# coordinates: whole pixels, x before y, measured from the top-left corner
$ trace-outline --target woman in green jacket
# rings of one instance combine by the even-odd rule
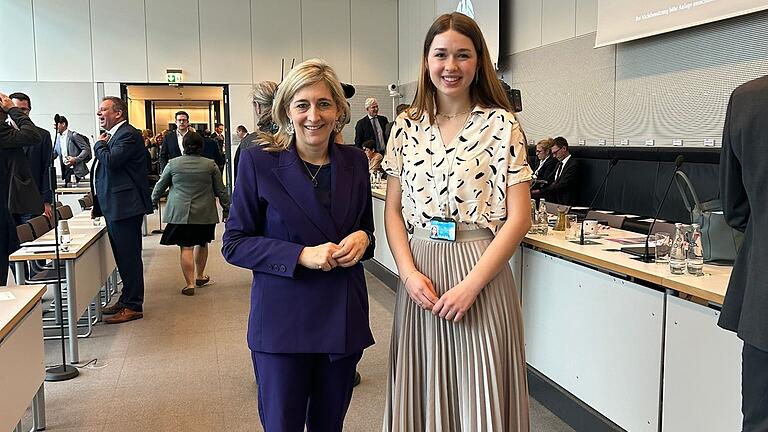
[[[187,133],[182,141],[183,155],[169,161],[154,189],[152,195],[153,204],[158,204],[161,196],[170,188],[163,221],[167,224],[160,242],[164,245],[176,245],[180,247],[180,262],[186,285],[181,291],[184,295],[193,296],[196,288],[210,283],[210,278],[205,272],[208,255],[208,243],[215,238],[215,226],[219,221],[215,198],[218,197],[225,219],[229,209],[230,199],[222,180],[221,174],[214,161],[201,155],[204,143],[202,136],[194,132]]]

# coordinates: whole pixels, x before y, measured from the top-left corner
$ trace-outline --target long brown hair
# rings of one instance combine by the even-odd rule
[[[478,67],[475,78],[470,86],[470,97],[473,105],[478,105],[485,108],[498,107],[512,112],[512,107],[494,71],[485,40],[479,27],[474,20],[463,14],[456,12],[442,15],[436,19],[426,34],[420,66],[420,73],[417,91],[408,113],[409,117],[413,120],[418,120],[425,112],[429,115],[430,123],[435,123],[435,103],[434,99],[436,88],[431,80],[427,63],[430,48],[435,37],[449,30],[453,30],[467,37],[472,41],[478,57]]]

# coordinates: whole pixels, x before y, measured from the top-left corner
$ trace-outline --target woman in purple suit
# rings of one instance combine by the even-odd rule
[[[260,418],[266,432],[277,431],[341,431],[352,393],[355,369],[364,349],[374,343],[369,324],[367,292],[362,261],[374,255],[372,201],[366,156],[358,148],[332,143],[332,132],[340,126],[339,119],[348,117],[348,106],[336,74],[323,60],[307,60],[294,68],[280,85],[273,106],[273,118],[280,129],[275,135],[262,134],[261,143],[242,152],[229,217],[223,239],[223,253],[227,262],[253,271],[248,337],[258,388]]]

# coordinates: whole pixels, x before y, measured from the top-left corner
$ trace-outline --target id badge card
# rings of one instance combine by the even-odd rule
[[[456,232],[457,224],[453,219],[435,217],[430,220],[430,239],[449,241],[454,242],[456,239]]]

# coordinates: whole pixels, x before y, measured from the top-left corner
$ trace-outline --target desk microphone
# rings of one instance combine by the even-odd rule
[[[584,222],[586,219],[586,215],[591,211],[594,204],[599,194],[604,187],[609,177],[612,170],[618,162],[619,160],[618,158],[614,158],[610,160],[608,170],[603,179],[599,187],[595,193],[589,205],[584,218],[582,219],[581,226],[580,240],[579,242],[580,246],[585,244],[584,235]]]
[[[661,201],[654,216],[645,240],[644,251],[643,256],[639,258],[642,262],[650,263],[655,262],[655,257],[652,257],[649,251],[649,240],[656,222],[672,184],[676,176],[677,171],[679,171],[684,161],[684,155],[678,155],[675,160],[675,168]]]

